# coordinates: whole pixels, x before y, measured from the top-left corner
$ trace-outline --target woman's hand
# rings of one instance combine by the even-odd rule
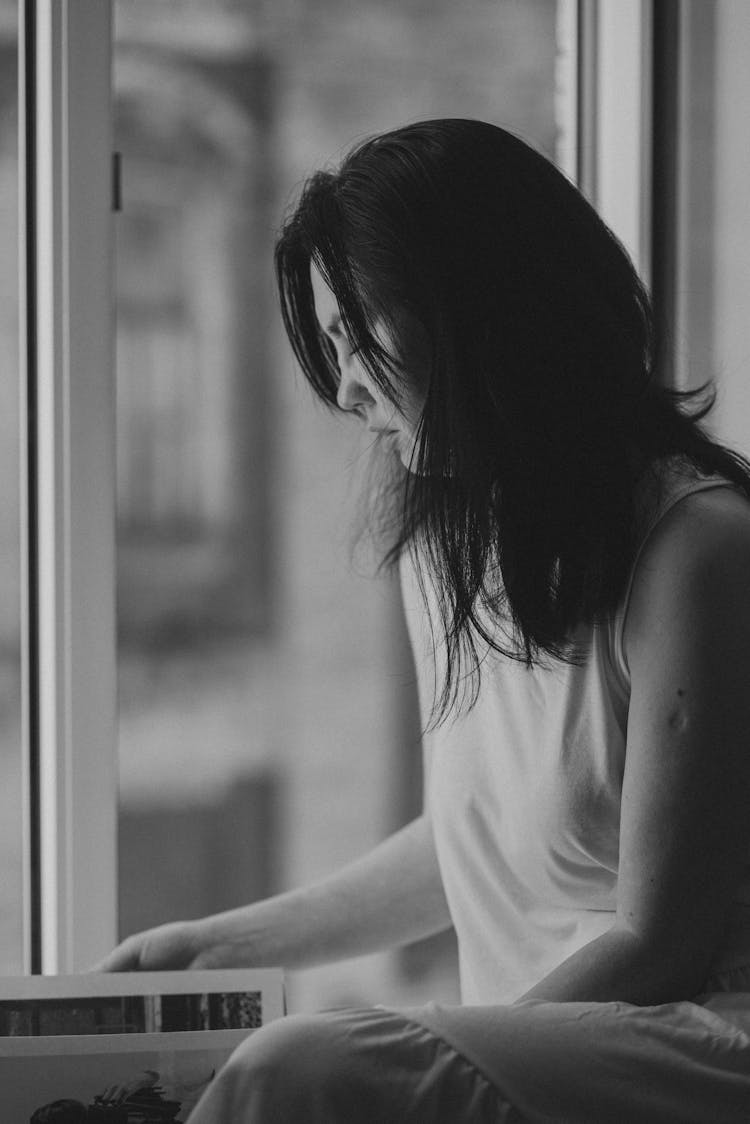
[[[217,966],[210,963],[210,955],[202,948],[201,935],[201,921],[181,921],[167,924],[132,935],[127,938],[92,969],[97,972],[176,970]]]

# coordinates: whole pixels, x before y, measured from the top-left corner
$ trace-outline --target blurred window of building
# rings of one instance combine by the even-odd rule
[[[177,20],[172,5],[151,0],[117,2],[114,69],[116,147],[122,154],[122,210],[116,218],[120,846],[120,925],[122,934],[173,918],[200,915],[321,876],[367,849],[418,811],[420,787],[419,726],[398,590],[392,578],[372,579],[373,560],[351,546],[363,458],[356,429],[315,408],[282,335],[271,268],[274,234],[306,175],[341,156],[357,138],[421,118],[460,116],[486,119],[519,131],[552,157],[556,150],[556,1],[550,0],[368,0],[184,2]],[[297,1010],[345,1001],[369,1002],[455,996],[454,947],[444,939],[404,956],[378,957],[293,978],[290,1003]]]
[[[0,443],[0,771],[0,974],[22,972],[22,778],[20,656],[19,430],[18,177],[18,0],[0,0],[0,425],[3,434]]]

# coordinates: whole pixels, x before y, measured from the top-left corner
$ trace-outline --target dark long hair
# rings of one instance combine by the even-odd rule
[[[374,322],[383,317],[397,335],[396,310],[405,309],[419,320],[432,346],[429,384],[412,467],[402,478],[383,561],[393,563],[411,546],[424,590],[426,578],[437,592],[444,635],[445,680],[437,694],[433,718],[443,719],[469,686],[476,698],[483,645],[530,665],[549,657],[575,662],[584,658],[579,625],[599,621],[615,609],[624,591],[636,544],[635,490],[638,474],[661,458],[679,454],[700,471],[721,473],[750,497],[750,463],[710,438],[700,423],[713,405],[713,387],[683,393],[660,386],[651,300],[624,249],[587,201],[553,164],[520,139],[499,127],[473,120],[451,119],[415,123],[360,143],[337,170],[318,172],[308,180],[277,241],[275,261],[284,324],[299,363],[318,396],[336,410],[337,362],[316,320],[309,268],[315,262],[337,299],[347,333],[374,381],[396,406],[401,392],[394,365],[375,334]]]

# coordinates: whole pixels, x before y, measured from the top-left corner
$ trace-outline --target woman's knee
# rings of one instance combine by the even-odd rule
[[[506,1119],[496,1091],[472,1066],[419,1023],[384,1009],[340,1010],[319,1015],[289,1016],[253,1033],[235,1052],[212,1084],[189,1124],[352,1124],[388,1124],[404,1118],[431,1120],[441,1124],[458,1119],[487,1120]]]
[[[253,1124],[257,1120],[269,1124],[278,1120],[288,1124],[327,1118],[322,1115],[328,1105],[337,1099],[333,1087],[340,1078],[343,1049],[340,1033],[325,1015],[294,1015],[274,1022],[249,1036],[235,1051],[216,1080],[216,1094],[231,1106],[232,1119]]]
[[[253,1033],[235,1050],[228,1065],[273,1071],[280,1069],[288,1070],[291,1065],[303,1064],[314,1055],[324,1053],[330,1034],[329,1025],[325,1015],[290,1015],[273,1022]]]

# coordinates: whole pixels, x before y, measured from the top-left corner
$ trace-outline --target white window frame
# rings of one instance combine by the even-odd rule
[[[627,248],[641,277],[649,284],[651,280],[652,210],[652,98],[653,0],[599,0],[597,22],[596,134],[597,160],[596,205],[601,215]]]
[[[115,442],[112,277],[112,221],[111,0],[31,0],[20,5],[22,34],[20,78],[21,278],[22,477],[23,589],[22,633],[25,787],[25,971],[50,973],[83,970],[112,947],[116,936],[116,832],[117,828],[115,582]],[[27,176],[26,156],[34,162]]]
[[[652,186],[653,104],[652,91],[654,0],[561,0],[559,29],[570,68],[577,75],[573,85],[575,106],[563,107],[562,116],[564,139],[561,155],[564,170],[574,179],[627,249],[641,277],[649,286],[652,272]]]

